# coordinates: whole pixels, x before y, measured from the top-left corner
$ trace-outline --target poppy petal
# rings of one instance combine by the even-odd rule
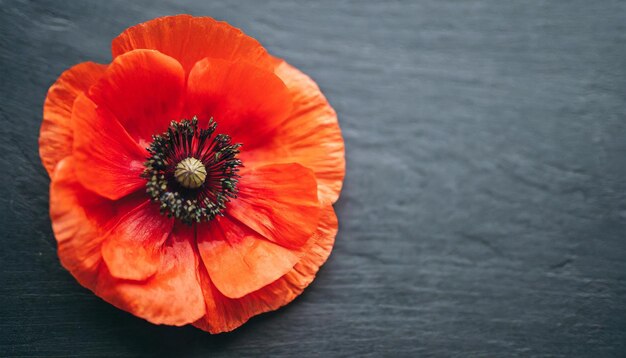
[[[221,294],[205,271],[201,271],[202,285],[206,303],[206,315],[194,323],[194,326],[212,333],[218,333],[230,331],[242,325],[250,318],[258,314],[278,309],[292,301],[312,282],[320,267],[327,259],[332,249],[337,231],[337,220],[332,206],[328,205],[323,210],[320,220],[320,224],[312,238],[307,244],[306,253],[290,272],[268,285],[258,290],[238,299],[229,298]]]
[[[291,111],[291,100],[287,89],[283,83],[274,73],[244,62],[232,62],[216,59],[207,58],[196,63],[189,75],[185,113],[187,117],[197,116],[201,127],[205,127],[210,118],[214,118],[218,124],[218,132],[230,135],[235,143],[243,143],[246,150],[250,149],[265,141],[265,136],[281,124]]]
[[[209,17],[193,17],[189,15],[176,15],[154,19],[129,28],[112,41],[112,53],[114,58],[134,49],[154,49],[178,60],[188,73],[196,62],[206,57],[219,58],[231,61],[243,59],[256,63],[259,67],[273,68],[273,60],[256,40],[246,35],[240,30],[224,22],[217,21]]]
[[[75,101],[72,116],[72,121],[74,128],[74,154],[77,175],[82,184],[87,188],[107,198],[114,200],[129,194],[145,185],[146,181],[140,177],[144,169],[143,162],[148,155],[128,134],[114,116],[106,108],[99,107],[82,93]]]
[[[101,259],[100,246],[104,238],[103,232],[105,224],[109,219],[114,217],[115,211],[114,202],[100,196],[84,188],[79,182],[75,174],[73,158],[71,156],[59,161],[50,188],[50,214],[54,235],[58,243],[58,255],[63,266],[84,286],[91,289],[95,287],[98,270]]]
[[[162,246],[159,267],[155,274],[144,281],[133,281],[117,279],[112,276],[105,266],[101,269],[98,284],[96,288],[96,294],[117,307],[156,324],[164,324],[180,326],[193,322],[205,315],[205,305],[198,275],[198,269],[199,261],[193,248],[194,233],[191,227],[176,225],[166,243]]]
[[[275,71],[288,88],[293,105],[291,114],[277,129],[271,136],[266,137],[264,145],[253,150],[249,148],[241,153],[241,157],[246,166],[260,165],[264,163],[282,163],[295,162],[303,165],[313,170],[319,185],[319,201],[334,203],[337,199],[341,190],[345,171],[344,144],[336,114],[318,87],[312,79],[287,63],[282,61]]]
[[[144,280],[156,272],[160,264],[161,247],[170,234],[174,224],[174,220],[160,215],[158,206],[147,200],[120,220],[108,234],[102,246],[102,255],[111,274],[117,278],[135,280]]]
[[[263,236],[267,239],[287,248],[298,249],[304,245],[317,227],[320,214],[320,209],[317,197],[317,185],[314,174],[311,170],[300,165],[293,164],[277,164],[260,167],[243,172],[238,186],[239,190],[238,197],[227,206],[226,214],[235,218],[242,223]]]
[[[172,120],[178,120],[181,112],[183,101],[185,76],[182,67],[178,61],[157,51],[151,50],[135,50],[115,58],[103,76],[89,91],[89,97],[99,106],[103,106],[111,111],[134,140],[138,142],[142,147],[146,147],[152,140],[152,135],[164,132]]]
[[[43,122],[40,130],[39,145],[39,151],[42,162],[50,177],[52,177],[57,163],[72,153],[73,132],[70,120],[74,101],[77,96],[85,91],[100,78],[107,66],[91,62],[85,62],[75,66],[64,72],[50,88],[47,95],[44,105]]]
[[[238,298],[263,287],[289,272],[299,259],[298,255],[285,248],[266,240],[257,233],[228,217],[218,217],[212,222],[198,227],[197,240],[199,252],[205,267],[212,281],[223,295],[233,298]]]

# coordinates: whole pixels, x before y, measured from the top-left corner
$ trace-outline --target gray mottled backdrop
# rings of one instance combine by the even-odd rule
[[[0,1],[0,273],[0,356],[84,356],[193,355],[394,356],[504,356],[619,357],[626,352],[626,2],[613,1],[300,1]],[[177,13],[208,15],[225,20],[259,39],[271,52],[302,69],[318,82],[338,112],[346,142],[347,170],[344,192],[336,207],[341,227],[333,254],[311,287],[289,307],[258,317],[234,333],[212,336],[195,329],[154,326],[108,305],[78,285],[59,264],[48,217],[48,180],[36,154],[43,99],[48,88],[62,71],[81,61],[110,62],[110,40],[127,27],[158,16]]]

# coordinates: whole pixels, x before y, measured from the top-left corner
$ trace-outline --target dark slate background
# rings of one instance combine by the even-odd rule
[[[613,1],[321,1],[123,1],[0,1],[0,235],[0,356],[217,356],[238,355],[315,356],[484,356],[619,357],[626,353],[626,2]],[[127,27],[158,16],[178,13],[208,15],[227,21],[259,39],[273,54],[284,58],[315,78],[337,111],[346,141],[347,171],[344,191],[336,206],[341,226],[334,252],[310,288],[290,306],[252,320],[234,333],[212,336],[191,327],[177,328],[152,325],[110,306],[79,286],[58,262],[48,216],[48,179],[38,159],[37,140],[45,92],[62,71],[81,61],[110,62],[110,40]]]

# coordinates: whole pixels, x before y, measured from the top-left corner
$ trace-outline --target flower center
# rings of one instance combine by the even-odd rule
[[[230,199],[236,197],[239,167],[243,164],[237,157],[241,144],[232,144],[230,136],[223,134],[213,135],[217,125],[211,118],[206,129],[199,129],[196,117],[191,120],[172,121],[167,131],[159,135],[153,135],[153,141],[147,149],[151,156],[144,164],[146,168],[141,176],[147,180],[146,192],[154,202],[159,202],[161,214],[176,218],[186,224],[210,220],[222,213]]]
[[[175,170],[175,177],[179,184],[186,188],[191,189],[196,189],[200,187],[204,182],[207,174],[206,169],[202,163],[202,162],[197,159],[192,157],[188,157],[177,164]]]

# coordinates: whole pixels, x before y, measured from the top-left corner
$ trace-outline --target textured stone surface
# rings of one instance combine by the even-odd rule
[[[227,1],[12,1],[0,0],[0,236],[0,356],[190,356],[265,355],[284,356],[510,356],[615,357],[625,355],[626,339],[626,3],[617,1],[371,1]],[[339,114],[347,149],[347,178],[337,207],[341,227],[333,254],[312,286],[288,308],[258,317],[232,334],[211,336],[195,329],[154,326],[112,307],[79,286],[59,264],[48,216],[48,179],[37,157],[37,139],[44,97],[48,87],[64,69],[82,61],[110,62],[110,40],[126,27],[154,17],[178,12],[224,19],[260,40],[273,54],[283,57],[316,79]]]

